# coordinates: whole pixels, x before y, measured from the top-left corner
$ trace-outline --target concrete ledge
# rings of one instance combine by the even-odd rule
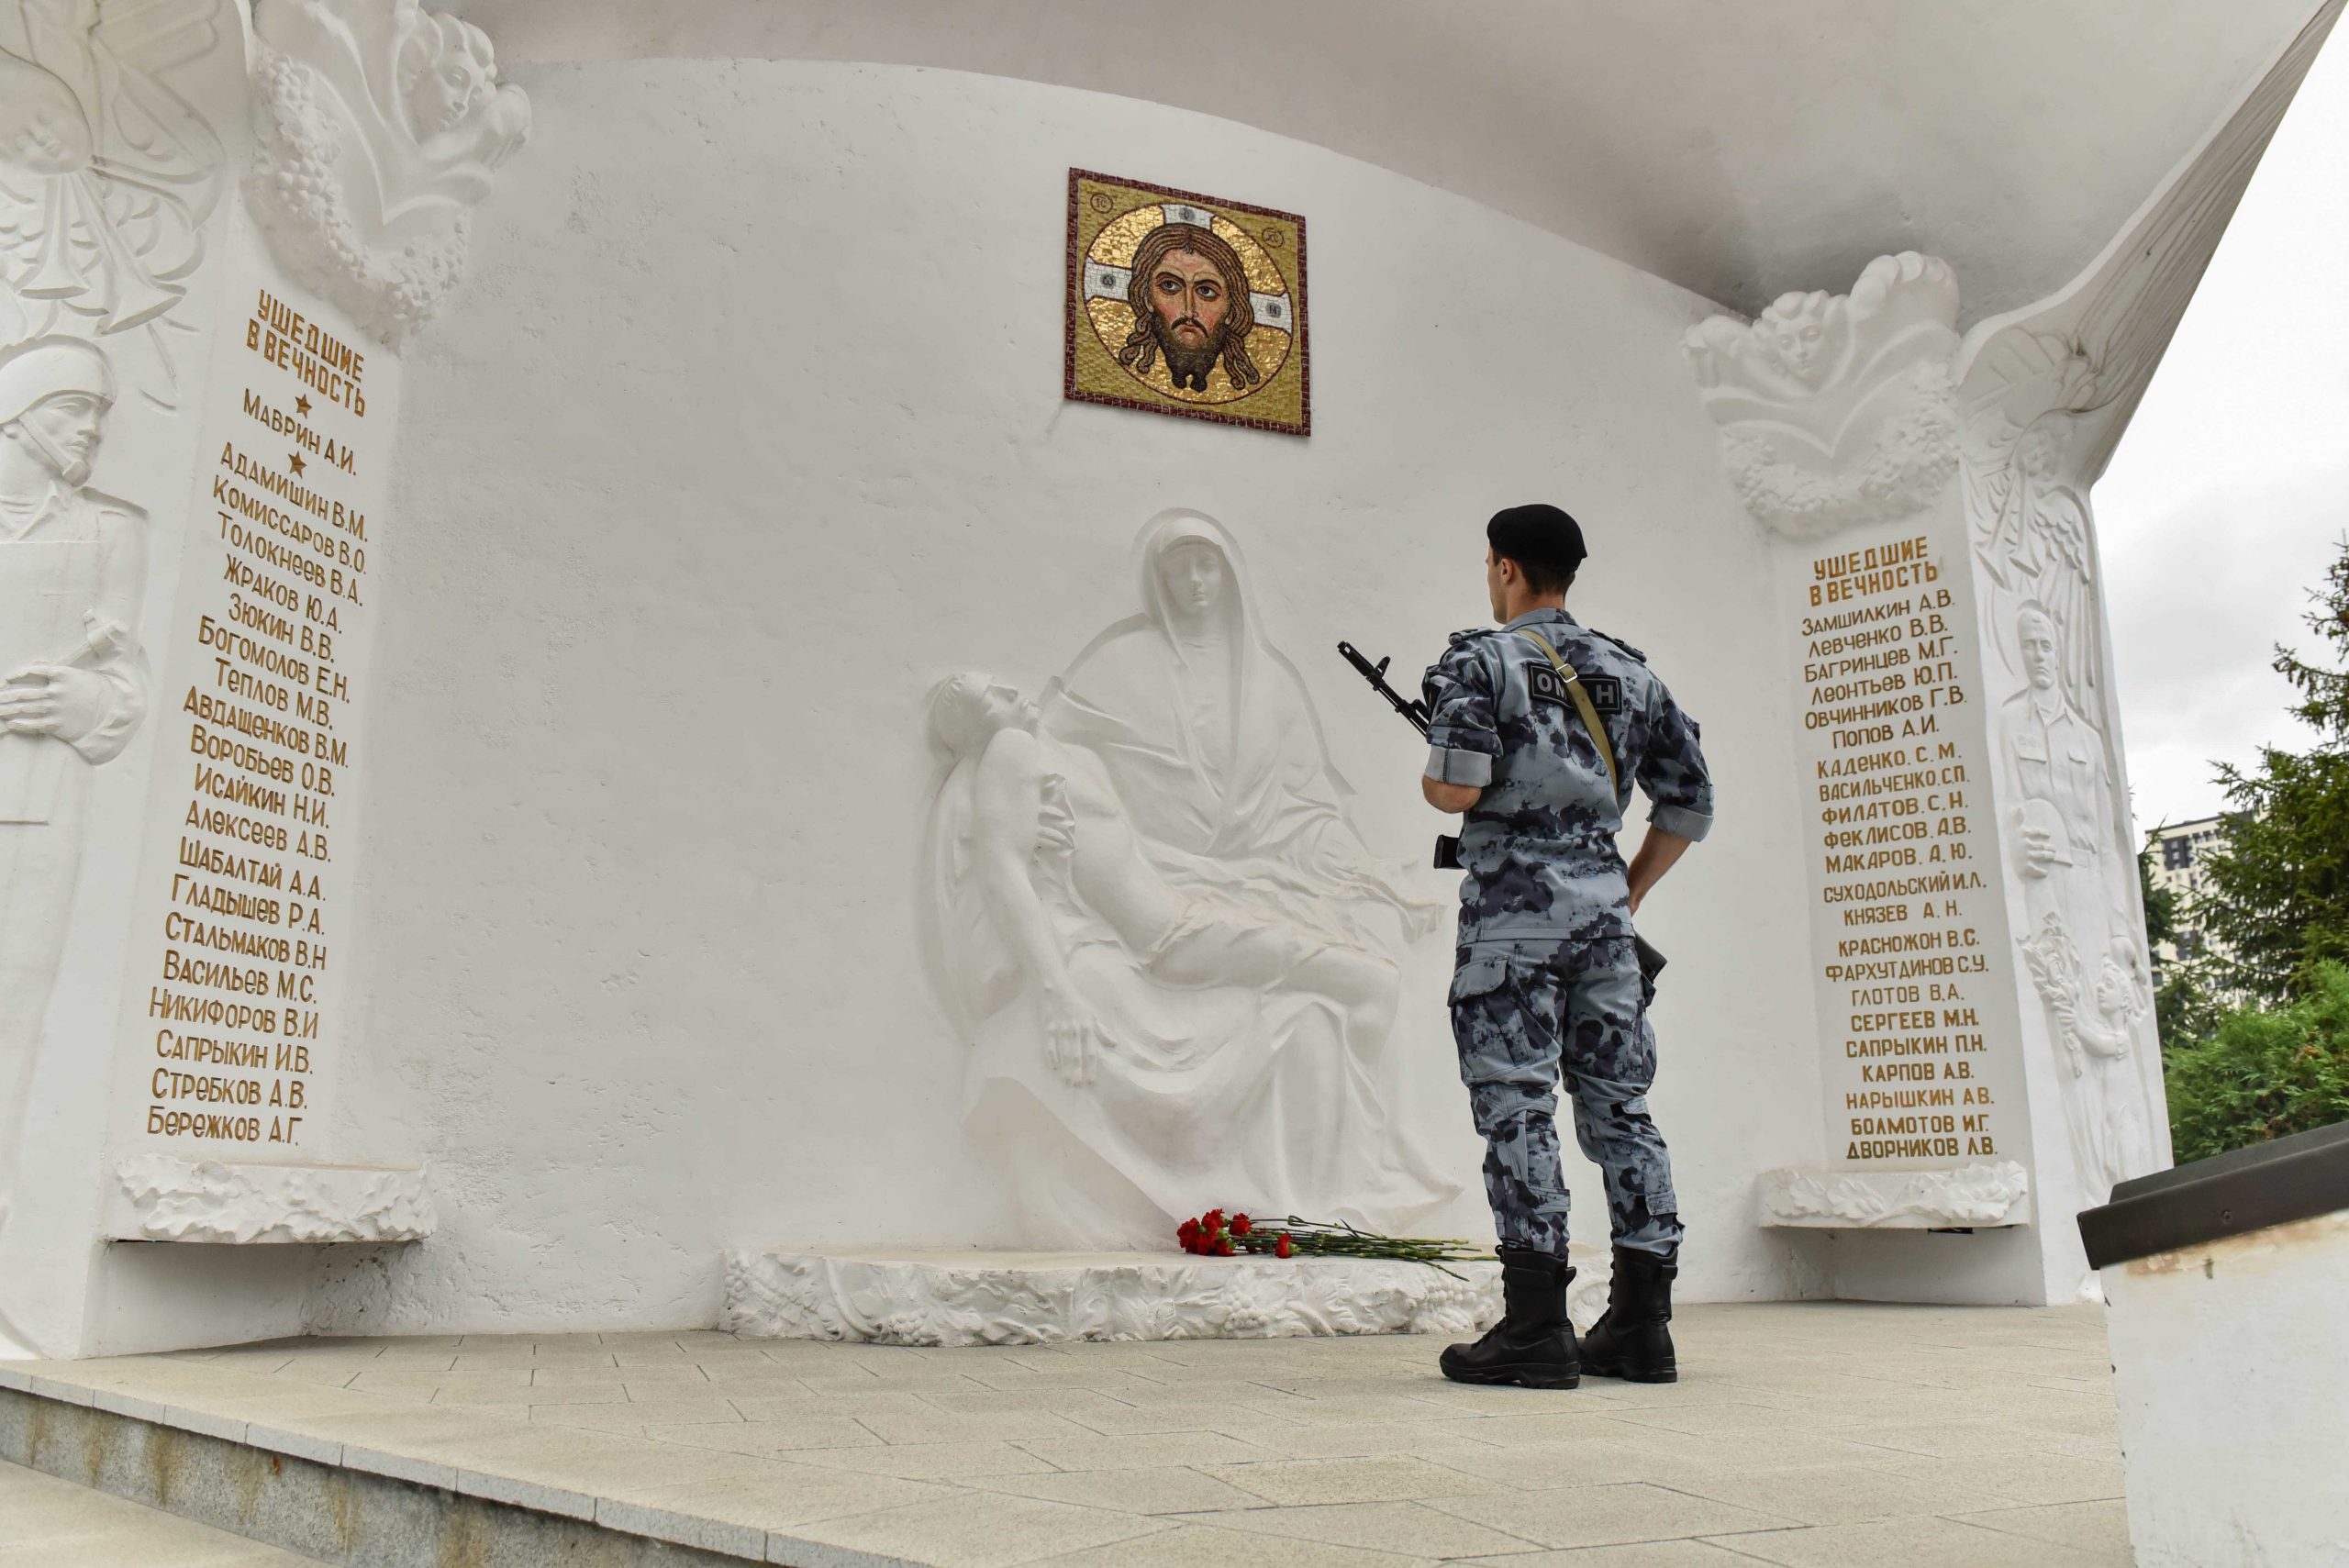
[[[722,1329],[745,1335],[931,1347],[1409,1333],[1472,1335],[1498,1318],[1501,1307],[1498,1262],[1426,1264],[1357,1259],[1197,1258],[1177,1252],[1025,1253],[911,1250],[827,1251],[732,1249],[727,1251]]]
[[[902,1568],[900,1561],[677,1505],[670,1495],[692,1481],[777,1482],[777,1498],[788,1499],[793,1465],[568,1427],[551,1429],[484,1411],[392,1401],[330,1386],[293,1387],[265,1377],[218,1373],[199,1362],[150,1357],[64,1363],[0,1363],[0,1459],[250,1539],[349,1568],[443,1568],[450,1562],[583,1562],[601,1568],[695,1568],[747,1562],[801,1564],[805,1568]]]
[[[2344,1531],[2340,1456],[2349,1445],[2349,1343],[2342,1334],[2342,1302],[2349,1291],[2349,1123],[2255,1145],[2119,1184],[2109,1204],[2077,1217],[2083,1241],[2107,1298],[2132,1535],[2145,1568],[2264,1568],[2264,1564],[2349,1562],[2349,1531]]]
[[[239,1244],[379,1244],[419,1240],[431,1234],[437,1221],[421,1169],[309,1164],[235,1163],[150,1153],[128,1160],[118,1169],[103,1233],[108,1240]]]
[[[2134,1178],[2116,1185],[2107,1205],[2080,1213],[2077,1221],[2089,1264],[2098,1268],[2349,1209],[2349,1123],[2340,1123]]]
[[[451,1481],[491,1481],[425,1465],[396,1475],[397,1464],[363,1462],[390,1457],[345,1449],[340,1464],[219,1434],[221,1426],[166,1407],[159,1420],[0,1387],[0,1459],[315,1561],[357,1568],[443,1568],[451,1562],[588,1562],[618,1568],[708,1568],[767,1560],[763,1531],[755,1553],[715,1552],[654,1533],[610,1529],[595,1520],[593,1498],[584,1513],[558,1511],[536,1497],[497,1498]]]
[[[1813,1170],[1785,1168],[1763,1173],[1758,1181],[1764,1225],[1772,1227],[1825,1229],[1978,1229],[2024,1225],[2032,1220],[2028,1174],[2018,1162],[2002,1162],[1934,1170],[1884,1171],[1842,1168]]]

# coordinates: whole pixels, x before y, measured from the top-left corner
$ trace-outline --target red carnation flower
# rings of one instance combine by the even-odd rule
[[[1225,1212],[1219,1207],[1209,1209],[1201,1218],[1202,1229],[1211,1232],[1222,1229],[1225,1226]]]
[[[1241,1212],[1233,1216],[1230,1223],[1230,1232],[1236,1237],[1244,1237],[1250,1234],[1252,1228],[1251,1218]]]
[[[1284,1231],[1277,1237],[1275,1246],[1275,1256],[1282,1259],[1292,1258],[1294,1250],[1292,1239],[1289,1233]]]
[[[1235,1250],[1232,1242],[1227,1238],[1217,1241],[1214,1251],[1216,1255],[1223,1257],[1234,1256]]]

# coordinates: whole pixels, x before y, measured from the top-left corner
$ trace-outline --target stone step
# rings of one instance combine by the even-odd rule
[[[0,1363],[0,1460],[37,1485],[52,1485],[150,1522],[168,1520],[246,1555],[189,1556],[189,1563],[331,1564],[340,1568],[445,1568],[448,1563],[593,1563],[597,1568],[707,1568],[798,1559],[771,1555],[771,1532],[753,1525],[633,1504],[631,1481],[696,1464],[716,1468],[736,1456],[665,1451],[651,1442],[597,1432],[538,1429],[492,1413],[394,1402],[331,1387],[294,1389],[162,1357],[59,1363]],[[150,1568],[148,1555],[66,1551],[58,1568]],[[0,1496],[0,1566],[18,1568],[6,1501]],[[873,1561],[852,1552],[826,1561],[825,1568],[870,1568]]]
[[[14,1463],[0,1462],[0,1562],[10,1568],[95,1568],[104,1564],[136,1564],[139,1568],[317,1568],[319,1560],[257,1541]]]

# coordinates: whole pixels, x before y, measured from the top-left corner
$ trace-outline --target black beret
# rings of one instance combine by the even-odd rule
[[[1486,527],[1487,539],[1496,555],[1515,560],[1525,565],[1562,573],[1574,573],[1587,554],[1580,527],[1569,514],[1555,506],[1541,503],[1508,507],[1493,515]]]

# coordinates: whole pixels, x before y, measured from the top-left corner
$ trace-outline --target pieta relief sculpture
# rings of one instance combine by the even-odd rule
[[[1403,1227],[1457,1195],[1397,1118],[1388,1061],[1403,949],[1435,929],[1451,903],[1370,855],[1346,815],[1315,709],[1295,668],[1264,633],[1237,542],[1212,518],[1177,509],[1151,520],[1136,550],[1141,610],[1108,625],[1035,697],[974,671],[947,675],[930,694],[928,728],[949,763],[929,825],[925,920],[934,985],[971,1051],[964,1109],[973,1135],[1008,1165],[1030,1240],[1057,1247],[1163,1247],[1179,1217],[1218,1201]]]

